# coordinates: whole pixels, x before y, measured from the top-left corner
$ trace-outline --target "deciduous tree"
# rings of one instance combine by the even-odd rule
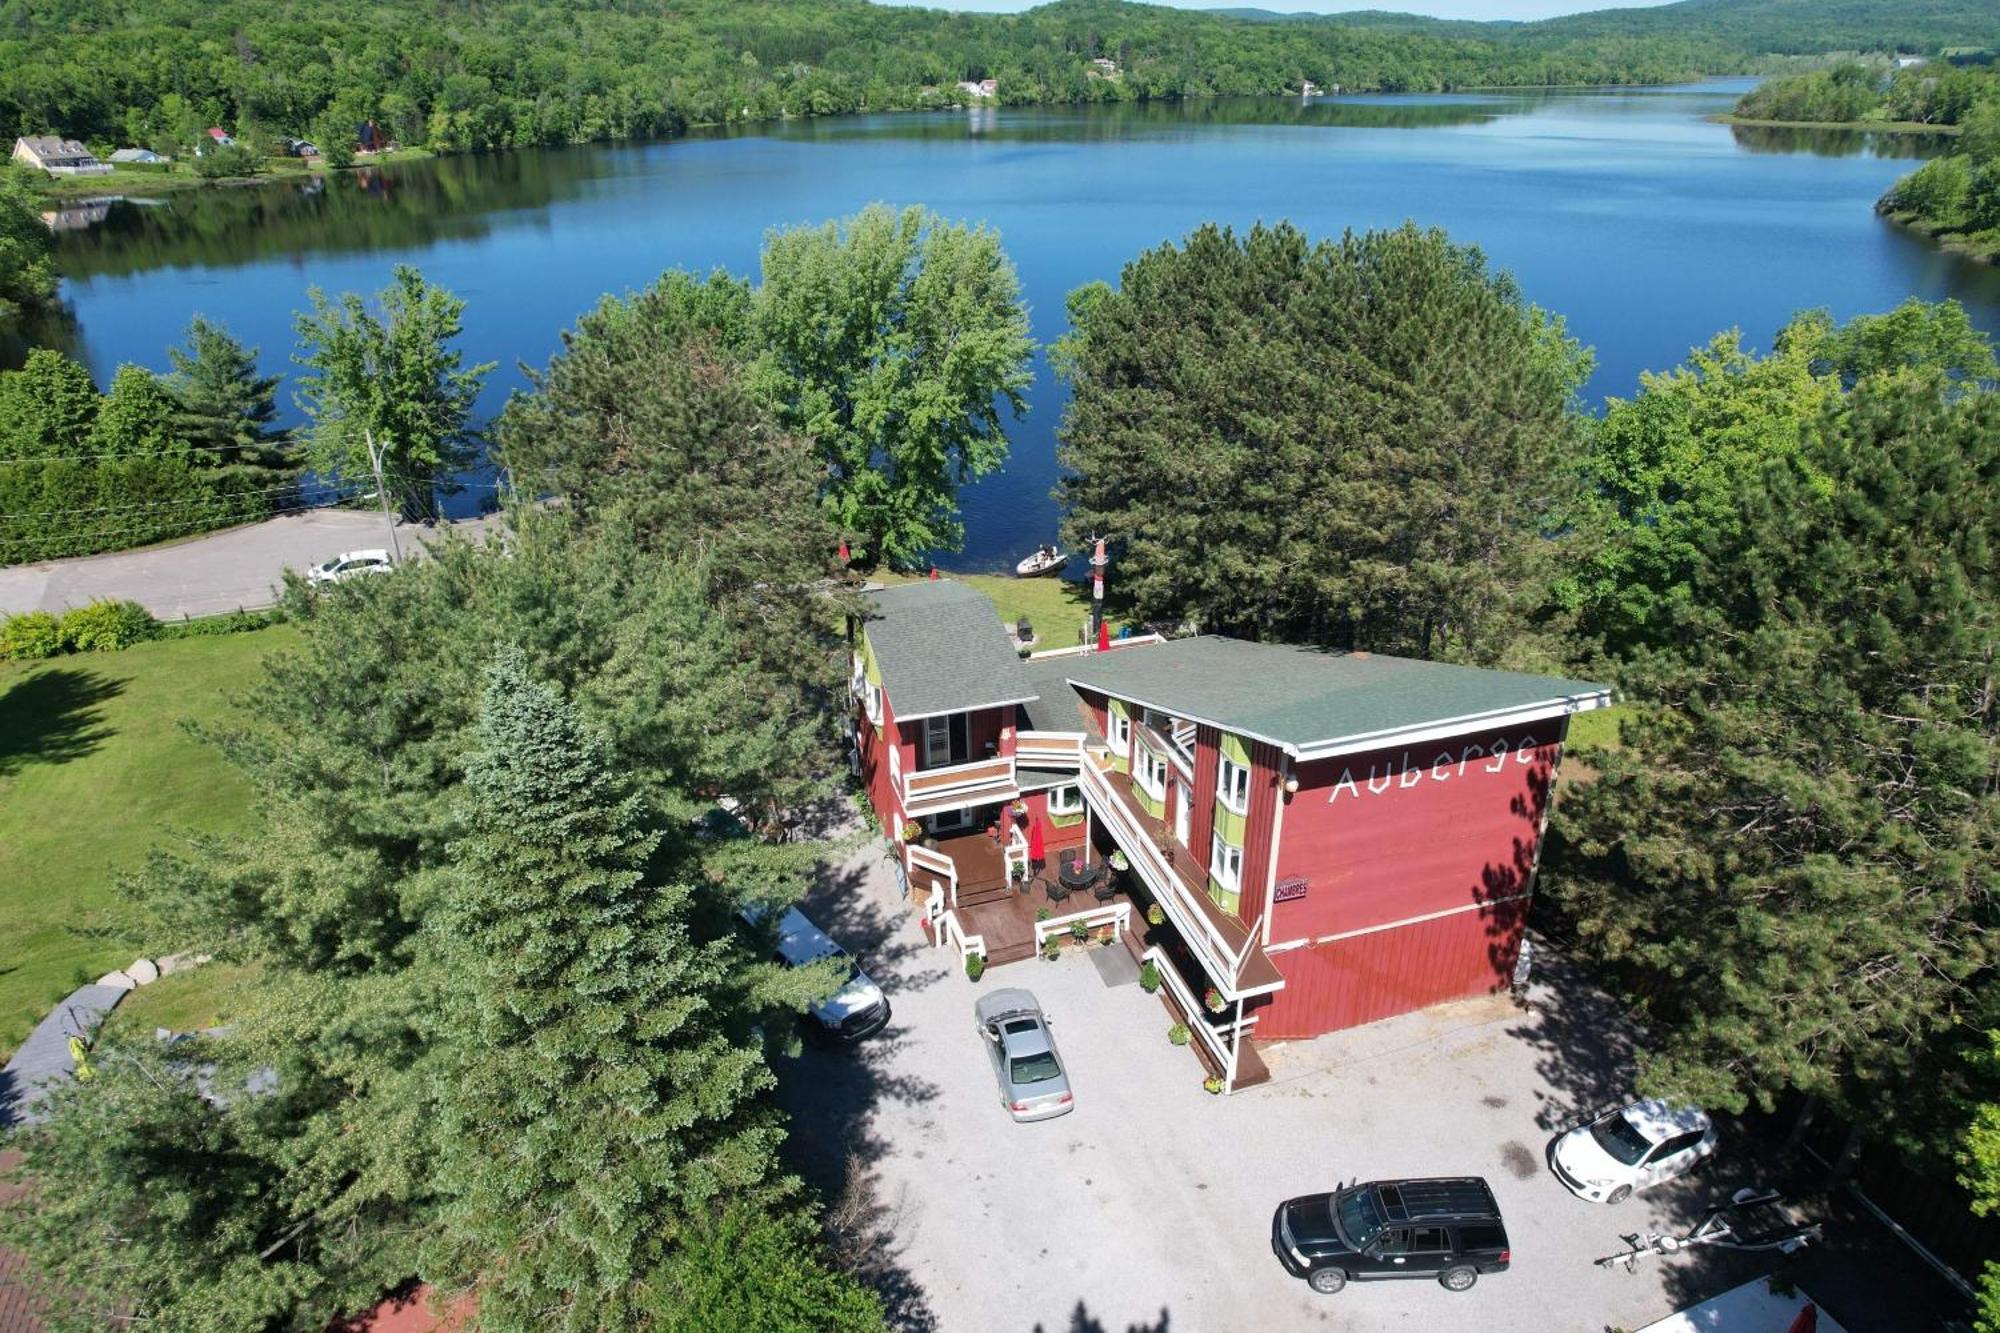
[[[0,323],[24,313],[54,305],[57,293],[57,277],[53,262],[53,236],[40,220],[40,206],[20,169],[0,164]]]

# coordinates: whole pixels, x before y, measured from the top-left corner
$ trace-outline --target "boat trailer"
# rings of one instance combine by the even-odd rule
[[[1714,1245],[1741,1251],[1776,1251],[1788,1255],[1821,1238],[1822,1224],[1802,1221],[1786,1206],[1780,1193],[1770,1190],[1745,1189],[1737,1191],[1727,1203],[1712,1205],[1686,1234],[1637,1233],[1624,1236],[1626,1251],[1594,1260],[1597,1267],[1623,1266],[1627,1272],[1635,1272],[1638,1259],[1654,1255],[1669,1256],[1695,1247]]]

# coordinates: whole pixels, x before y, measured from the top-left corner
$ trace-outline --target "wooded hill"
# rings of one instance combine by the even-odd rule
[[[847,0],[633,0],[619,4],[546,1],[338,4],[325,0],[245,0],[220,6],[191,0],[7,0],[0,4],[0,133],[59,132],[97,142],[185,148],[208,126],[336,138],[372,117],[399,141],[444,150],[659,136],[693,125],[962,103],[959,80],[995,78],[1001,103],[1056,103],[1278,93],[1312,83],[1368,91],[1430,91],[1472,86],[1655,83],[1752,68],[1764,54],[1852,47],[1979,45],[2000,39],[2000,18],[1974,0],[1836,0],[1708,0],[1529,24],[1440,23],[1379,14],[1274,24],[1109,0],[1063,0],[1017,15],[957,14]]]

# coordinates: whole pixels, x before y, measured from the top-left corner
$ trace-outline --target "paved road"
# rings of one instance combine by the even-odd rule
[[[0,613],[12,614],[30,610],[59,611],[103,598],[135,600],[161,619],[203,616],[272,605],[284,569],[302,569],[347,551],[387,545],[383,517],[354,511],[324,509],[277,518],[175,544],[139,550],[0,568]],[[422,549],[424,539],[441,530],[403,523],[397,532],[405,554]],[[498,520],[485,517],[448,526],[476,537]]]

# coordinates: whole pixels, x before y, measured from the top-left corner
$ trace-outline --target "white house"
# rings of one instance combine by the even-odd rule
[[[958,83],[959,89],[970,97],[988,99],[997,95],[997,81],[992,78],[977,81],[965,80]]]
[[[51,135],[43,136],[23,136],[16,139],[11,155],[13,160],[45,171],[52,175],[107,175],[112,169],[100,161],[80,142]]]

